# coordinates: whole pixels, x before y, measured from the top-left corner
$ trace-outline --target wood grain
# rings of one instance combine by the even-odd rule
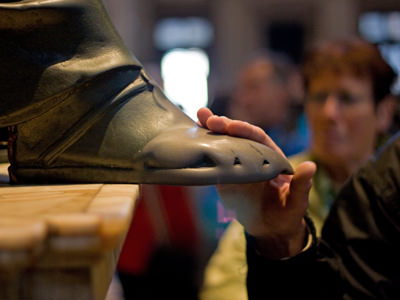
[[[12,300],[17,299],[48,300],[87,299],[103,300],[115,268],[121,246],[130,223],[139,190],[138,185],[118,184],[91,184],[12,186],[5,181],[8,164],[0,164],[0,177],[3,181],[0,185],[0,299]]]

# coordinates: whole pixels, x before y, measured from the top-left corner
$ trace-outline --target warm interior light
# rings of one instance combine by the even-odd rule
[[[164,55],[161,61],[161,69],[164,87],[164,91],[171,101],[182,108],[185,113],[194,120],[197,120],[196,114],[198,109],[207,105],[208,97],[208,85],[209,63],[209,59],[206,53],[200,49],[173,49]]]

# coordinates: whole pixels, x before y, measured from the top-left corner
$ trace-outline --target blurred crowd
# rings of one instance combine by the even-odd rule
[[[295,65],[287,55],[265,49],[252,54],[238,71],[232,93],[209,100],[209,106],[215,114],[245,121],[260,127],[273,139],[289,158],[294,167],[304,160],[312,160],[317,164],[318,170],[314,177],[314,186],[311,192],[309,212],[314,220],[318,234],[339,188],[374,152],[385,141],[398,129],[397,119],[398,107],[396,96],[387,93],[395,77],[395,73],[383,59],[376,46],[357,38],[329,42],[316,46],[307,52],[301,65]],[[166,295],[173,295],[174,299],[247,299],[245,244],[243,228],[221,204],[215,187],[152,186],[143,184],[140,199],[120,257],[117,274],[125,299],[157,299]]]

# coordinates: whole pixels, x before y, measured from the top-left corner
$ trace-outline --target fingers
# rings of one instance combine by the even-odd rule
[[[310,161],[307,161],[302,163],[296,168],[295,173],[290,184],[290,195],[288,199],[287,205],[296,205],[305,206],[304,209],[306,209],[308,205],[308,197],[312,184],[312,178],[316,171],[316,164]]]
[[[264,130],[257,126],[252,125],[246,122],[236,120],[232,120],[224,116],[217,116],[212,113],[210,109],[206,108],[202,108],[198,110],[197,115],[201,126],[202,126],[214,132],[249,139],[263,144],[271,148],[279,153],[285,157],[283,152],[265,132]]]
[[[231,120],[227,125],[227,133],[230,135],[248,139],[261,143],[273,149],[285,157],[284,153],[282,151],[265,132],[264,130],[257,126],[252,125],[246,122],[241,121]]]
[[[201,126],[202,126],[214,132],[224,134],[229,134],[227,129],[232,120],[224,116],[218,116],[214,115],[210,109],[206,108],[202,108],[198,110],[197,115]]]
[[[203,128],[208,128],[207,125],[207,121],[213,114],[211,110],[207,108],[200,108],[197,113],[197,116],[199,120],[201,126],[205,127]]]
[[[201,125],[206,128],[214,132],[224,134],[229,134],[228,129],[229,124],[233,121],[232,120],[224,116],[218,116],[214,115],[210,109],[206,108],[202,108],[198,110],[197,114],[200,124]]]
[[[209,117],[207,121],[207,127],[214,132],[224,134],[229,134],[228,129],[229,124],[233,121],[228,118],[223,116],[214,116],[216,115]]]
[[[269,181],[270,185],[276,188],[277,189],[279,189],[286,185],[290,184],[290,183],[292,179],[293,175],[279,174],[277,177],[273,178]]]

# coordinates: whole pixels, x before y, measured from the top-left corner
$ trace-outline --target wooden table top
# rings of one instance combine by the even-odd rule
[[[126,184],[79,184],[57,185],[8,185],[7,180],[7,170],[8,164],[0,164],[0,177],[3,181],[0,185],[0,251],[14,251],[40,249],[47,248],[47,252],[66,252],[70,251],[83,253],[103,250],[113,248],[119,243],[126,232],[132,216],[135,203],[139,193],[138,185]],[[11,261],[3,260],[0,255],[0,267],[7,265]]]
[[[139,191],[138,185],[124,184],[76,184],[54,185],[9,185],[8,180],[8,163],[0,163],[0,299],[15,300],[25,299],[38,300],[59,300],[82,299],[104,300],[109,284],[114,273],[120,250],[131,220]]]

